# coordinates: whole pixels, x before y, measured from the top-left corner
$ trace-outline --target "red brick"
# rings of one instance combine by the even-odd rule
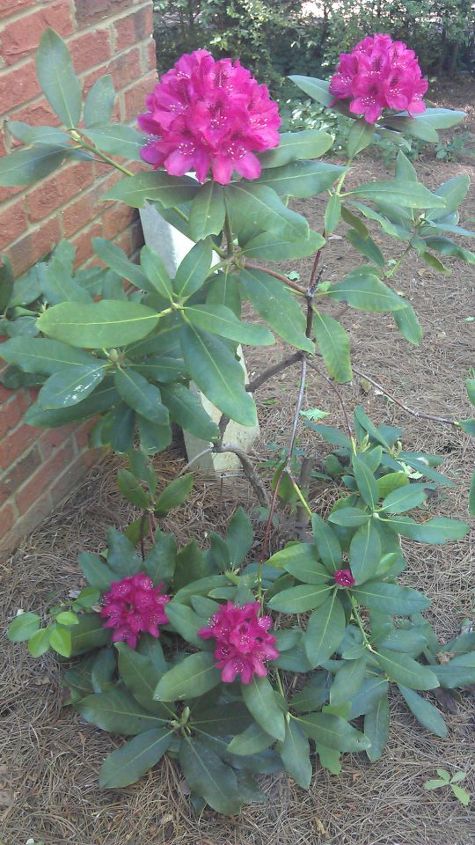
[[[36,444],[27,454],[21,457],[4,473],[0,482],[0,501],[4,501],[17,491],[35,472],[41,464],[41,457],[39,449]]]
[[[106,211],[102,214],[103,236],[110,240],[120,233],[129,226],[133,219],[134,211],[123,203],[115,203],[112,207],[108,207]]]
[[[27,196],[28,216],[31,222],[38,222],[79,194],[94,181],[95,176],[93,162],[82,162],[63,168],[60,172],[41,182],[41,184],[30,191]]]
[[[92,420],[88,420],[76,428],[74,436],[76,441],[77,446],[79,451],[86,449],[94,453],[98,450],[89,450],[89,436],[96,423],[95,419]]]
[[[63,224],[63,234],[67,239],[72,235],[92,222],[99,213],[99,209],[97,203],[99,195],[99,191],[95,188],[90,191],[82,195],[75,201],[66,207],[61,213]]]
[[[43,498],[35,502],[32,508],[25,515],[20,518],[15,517],[13,526],[5,536],[0,536],[0,550],[5,551],[11,551],[19,545],[21,538],[32,532],[48,515],[52,509],[51,501],[48,494],[44,494]]]
[[[143,69],[145,73],[152,68],[154,68],[156,64],[156,43],[152,38],[142,46],[143,60]]]
[[[55,506],[62,502],[73,492],[76,482],[85,475],[88,469],[88,463],[84,460],[84,456],[80,455],[76,460],[67,467],[50,489],[50,493],[52,501]]]
[[[15,13],[19,12],[28,7],[31,7],[31,0],[0,0],[0,18],[4,18]]]
[[[17,426],[25,412],[29,404],[28,394],[24,391],[18,391],[14,393],[5,390],[6,400],[2,402],[2,396],[0,394],[0,400],[3,404],[0,404],[0,438],[3,438],[8,432],[13,430]]]
[[[125,108],[123,118],[126,121],[132,120],[138,113],[144,110],[145,98],[152,90],[157,81],[157,74],[151,71],[147,76],[134,84],[125,92],[124,97]]]
[[[20,275],[40,259],[46,256],[60,239],[61,235],[58,219],[54,218],[39,226],[14,243],[6,252],[12,263],[15,276]]]
[[[15,520],[15,512],[11,504],[8,504],[1,508],[0,509],[0,537],[7,534],[12,528],[14,524]]]
[[[46,99],[42,97],[27,106],[13,112],[7,116],[11,119],[25,122],[31,125],[38,126],[44,125],[49,126],[53,125],[56,126],[60,125],[59,118],[55,115]]]
[[[79,24],[87,24],[113,15],[129,7],[130,7],[130,0],[75,0],[76,18]]]
[[[21,425],[10,434],[1,440],[0,445],[0,470],[5,470],[9,468],[14,461],[30,448],[35,436],[34,431],[30,426],[25,425]]]
[[[116,90],[120,90],[142,77],[140,58],[140,49],[135,47],[120,55],[108,65],[107,72],[111,74]]]
[[[29,61],[20,67],[11,69],[9,68],[0,71],[0,114],[9,113],[14,107],[19,106],[39,95],[40,91],[40,87],[36,77],[35,66],[34,61]]]
[[[102,236],[102,226],[100,221],[93,226],[89,228],[72,239],[72,242],[76,249],[75,267],[79,266],[92,257],[93,253],[92,246],[92,238]]]
[[[53,27],[58,34],[62,36],[70,35],[73,31],[73,24],[71,16],[71,9],[69,0],[58,0],[58,2],[51,3],[44,8],[12,22],[4,27],[1,37],[1,46],[2,56],[7,65],[16,63],[37,49],[42,34],[46,28]]]
[[[71,41],[68,45],[72,55],[75,69],[77,73],[81,73],[91,68],[108,61],[111,57],[111,49],[108,29],[103,29],[93,32],[89,32]]]
[[[46,431],[39,437],[38,441],[41,451],[43,460],[46,461],[51,455],[56,454],[57,451],[71,434],[72,434],[75,428],[74,422],[60,427],[51,429]]]
[[[55,452],[45,461],[41,465],[28,481],[25,483],[17,493],[15,499],[20,514],[24,514],[42,494],[45,490],[55,483],[56,479],[66,470],[68,466],[74,459],[74,449],[71,441],[67,441],[64,445]]]
[[[115,22],[116,43],[115,47],[117,51],[123,50],[150,36],[153,30],[153,17],[152,2],[145,7],[137,10],[131,14]]]
[[[11,204],[0,211],[0,250],[4,249],[11,243],[22,235],[27,227],[27,222],[24,207],[24,200],[22,199]]]

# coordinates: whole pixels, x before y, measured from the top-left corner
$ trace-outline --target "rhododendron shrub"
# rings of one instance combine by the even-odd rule
[[[474,636],[468,631],[443,644],[423,614],[431,599],[404,584],[406,564],[400,537],[419,544],[461,541],[469,527],[463,522],[429,514],[430,492],[455,483],[438,469],[438,457],[406,449],[402,430],[370,419],[361,406],[346,414],[344,432],[302,416],[302,422],[329,446],[320,480],[328,485],[330,510],[323,516],[295,471],[297,431],[307,378],[327,378],[337,387],[352,380],[351,335],[335,315],[335,303],[391,318],[404,339],[417,346],[424,331],[409,300],[398,289],[400,263],[420,261],[441,272],[453,258],[474,265],[475,255],[460,244],[470,232],[460,223],[459,208],[469,190],[468,176],[458,175],[429,191],[403,152],[406,134],[437,142],[437,130],[457,125],[464,113],[423,107],[426,84],[412,50],[383,34],[367,38],[341,59],[331,81],[293,76],[294,83],[318,102],[340,109],[351,122],[345,163],[321,160],[334,141],[325,131],[279,132],[280,116],[266,89],[237,62],[215,59],[204,50],[182,57],[150,92],[136,128],[113,124],[114,92],[109,77],[96,81],[82,104],[81,87],[62,39],[49,29],[42,38],[37,57],[38,78],[61,127],[33,127],[11,120],[8,130],[26,145],[0,160],[0,185],[32,184],[71,160],[102,161],[122,174],[104,199],[139,208],[150,205],[192,241],[192,248],[173,274],[149,245],[142,248],[137,264],[106,238],[92,242],[100,265],[75,270],[75,249],[65,240],[23,278],[15,281],[5,259],[0,294],[5,386],[35,385],[39,392],[23,421],[46,428],[94,418],[91,445],[108,446],[128,459],[118,472],[119,488],[134,510],[134,520],[121,531],[110,529],[100,553],[82,552],[72,594],[45,614],[19,613],[8,627],[12,641],[25,641],[33,657],[52,650],[73,661],[63,675],[72,705],[88,723],[127,739],[101,765],[100,785],[113,789],[131,784],[167,754],[182,768],[194,806],[233,814],[247,801],[263,799],[254,777],[283,769],[304,789],[311,784],[313,756],[332,773],[340,772],[343,752],[363,752],[373,761],[382,754],[388,735],[390,691],[395,689],[424,728],[444,737],[448,729],[440,710],[422,692],[475,683]],[[194,479],[190,472],[162,487],[149,459],[171,444],[173,423],[203,441],[203,452],[235,452],[266,522],[254,538],[251,520],[241,508],[232,515],[225,536],[213,532],[180,548],[173,535],[164,531],[162,519],[185,502]],[[223,434],[230,419],[246,427],[257,423],[254,395],[264,381],[289,366],[299,367],[300,379],[286,453],[275,462],[272,479]],[[393,178],[346,184],[353,160],[379,135],[400,146]],[[292,350],[246,385],[238,346],[272,346],[277,338]],[[354,268],[340,278],[326,279],[321,255],[339,252],[344,238],[354,254]],[[291,201],[319,196],[326,200],[320,220],[313,230]],[[282,504],[302,511],[298,526],[287,520],[280,549],[272,530]],[[309,257],[312,269],[307,280],[288,271],[290,261]],[[475,432],[473,420],[444,419],[456,435]],[[218,425],[206,411],[191,383],[222,413]],[[400,258],[387,260],[386,240],[400,248]]]

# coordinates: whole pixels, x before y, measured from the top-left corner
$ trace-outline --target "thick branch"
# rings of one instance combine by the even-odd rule
[[[264,266],[245,260],[244,268],[257,270],[261,271],[279,280],[300,294],[306,296],[306,290],[295,282],[291,280],[286,276],[265,266]]]
[[[236,455],[241,463],[245,475],[249,481],[255,492],[260,505],[267,508],[269,504],[267,492],[252,463],[245,451],[235,444],[217,444],[212,451],[215,453],[224,453],[228,452]]]

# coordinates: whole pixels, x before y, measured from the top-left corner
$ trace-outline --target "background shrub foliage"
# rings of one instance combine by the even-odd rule
[[[359,407],[344,432],[307,419],[308,426],[332,445],[323,476],[342,493],[326,518],[312,512],[294,477],[295,432],[307,370],[320,358],[334,383],[352,380],[351,337],[327,308],[336,301],[366,311],[391,314],[404,339],[417,346],[423,333],[411,304],[390,285],[400,263],[415,254],[437,271],[453,256],[473,266],[475,255],[458,243],[468,232],[460,223],[458,209],[468,190],[468,177],[457,176],[430,192],[400,150],[393,179],[344,187],[353,158],[379,134],[399,146],[407,135],[436,143],[438,130],[456,125],[463,113],[433,108],[413,120],[404,115],[384,117],[376,127],[354,119],[346,142],[347,164],[337,166],[319,160],[332,147],[332,136],[322,131],[283,132],[279,147],[263,154],[260,179],[235,181],[226,186],[145,170],[130,174],[115,156],[138,160],[143,138],[135,129],[110,123],[115,94],[108,76],[95,82],[84,103],[64,42],[50,29],[43,37],[37,57],[38,79],[64,128],[34,127],[11,121],[9,131],[27,145],[0,163],[0,184],[32,184],[71,158],[99,158],[122,171],[123,177],[105,197],[138,208],[149,202],[196,243],[171,279],[158,255],[145,246],[136,265],[117,247],[100,238],[93,245],[102,265],[74,272],[74,251],[66,241],[14,284],[7,260],[2,265],[2,356],[9,366],[3,379],[7,385],[38,384],[38,398],[25,417],[31,425],[49,427],[97,416],[92,442],[128,455],[128,468],[119,471],[119,489],[142,513],[123,533],[111,528],[102,554],[82,553],[78,562],[87,585],[74,600],[53,609],[45,620],[33,612],[18,615],[8,629],[11,640],[26,641],[33,657],[52,649],[70,662],[64,676],[72,705],[88,723],[128,739],[103,762],[100,778],[103,787],[122,787],[135,781],[166,753],[180,762],[197,810],[207,804],[221,813],[235,813],[247,801],[263,800],[254,775],[284,768],[304,789],[311,783],[313,750],[324,767],[338,774],[343,751],[364,751],[372,761],[381,755],[389,732],[389,692],[394,686],[424,728],[444,737],[448,728],[435,704],[423,692],[475,683],[475,633],[466,633],[442,645],[423,614],[431,600],[400,582],[406,567],[400,536],[424,544],[461,540],[469,527],[461,521],[426,515],[426,496],[436,486],[454,484],[437,470],[438,457],[404,450],[401,430],[373,423]],[[246,456],[239,456],[267,517],[264,541],[257,552],[249,518],[240,508],[233,514],[225,537],[212,533],[205,550],[194,540],[182,549],[160,526],[160,518],[185,500],[193,479],[187,474],[162,489],[148,458],[169,446],[173,421],[221,451],[227,418],[249,426],[257,421],[253,392],[274,368],[247,387],[237,356],[237,344],[270,345],[276,334],[295,349],[287,362],[301,365],[300,391],[288,451],[276,464],[272,502]],[[241,605],[254,600],[272,617],[280,657],[268,664],[268,674],[247,684],[222,682],[209,644],[197,634],[226,600]],[[111,583],[144,571],[171,596],[160,641],[144,633],[135,651],[123,643],[113,645],[100,615],[101,600]],[[268,556],[269,535],[278,492],[285,500],[299,502],[307,516],[308,537]],[[322,279],[317,267],[327,239],[343,222],[341,233],[354,249],[355,269],[333,284]],[[321,233],[310,229],[305,218],[291,209],[287,200],[323,194],[328,198]],[[305,287],[277,271],[273,262],[316,255],[311,279]],[[401,245],[401,260],[389,262],[369,233],[367,220]],[[327,82],[295,75],[292,81],[323,107],[330,103]],[[223,414],[219,427],[209,418],[188,386],[192,379]],[[258,322],[241,320],[242,303],[250,304]],[[352,581],[342,587],[335,572],[351,569]],[[455,426],[473,435],[474,420],[461,420]],[[467,379],[468,396],[475,405],[474,378]],[[151,522],[159,520],[152,544],[147,539]]]

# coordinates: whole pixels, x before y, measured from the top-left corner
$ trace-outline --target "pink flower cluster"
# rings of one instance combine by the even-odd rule
[[[255,602],[240,606],[228,601],[211,619],[208,627],[200,629],[198,633],[204,639],[214,638],[217,642],[214,654],[217,661],[216,665],[221,671],[222,680],[227,683],[231,683],[239,676],[243,684],[249,684],[255,675],[262,677],[267,675],[266,661],[275,659],[280,655],[275,646],[276,639],[269,631],[273,620],[268,616],[259,616],[260,604]]]
[[[170,597],[162,592],[162,584],[154,588],[152,580],[146,573],[142,572],[112,583],[108,592],[104,594],[101,615],[106,620],[104,627],[113,629],[112,642],[125,641],[133,650],[136,646],[140,632],[150,633],[153,637],[159,637],[159,626],[168,623],[168,618],[164,609],[166,604],[170,601]]]
[[[338,586],[343,587],[349,588],[355,584],[355,580],[350,569],[339,569],[334,574],[334,578],[335,582]]]
[[[228,185],[235,171],[247,179],[257,179],[261,171],[260,162],[254,153],[276,147],[279,143],[280,118],[277,104],[270,99],[267,87],[259,84],[239,62],[228,59],[215,60],[207,50],[197,50],[190,54],[184,54],[170,71],[164,74],[152,93],[146,98],[147,112],[138,116],[138,125],[152,137],[141,151],[142,158],[156,168],[164,166],[168,173],[178,176],[194,170],[199,181],[203,183],[211,167],[213,181]]]
[[[393,40],[389,35],[377,34],[365,38],[355,46],[351,53],[342,53],[335,73],[330,80],[330,91],[337,100],[351,99],[349,108],[353,114],[362,115],[368,123],[375,123],[385,108],[398,111],[405,110],[412,116],[423,112],[426,108],[422,98],[428,87],[427,79],[423,78],[416,54],[402,42]]]

